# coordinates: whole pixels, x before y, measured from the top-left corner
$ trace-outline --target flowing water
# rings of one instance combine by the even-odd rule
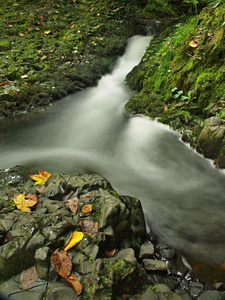
[[[149,119],[141,117],[129,117],[124,114],[124,106],[127,100],[132,96],[132,92],[128,89],[124,83],[125,76],[139,61],[149,41],[146,37],[136,36],[129,40],[125,55],[119,59],[113,73],[105,76],[99,81],[97,86],[69,96],[58,102],[50,110],[1,121],[0,126],[0,168],[8,168],[19,164],[36,171],[40,168],[48,171],[97,173],[106,177],[119,193],[135,196],[141,199],[147,222],[156,234],[164,241],[184,253],[213,264],[222,265],[225,260],[225,177],[222,171],[214,168],[211,162],[203,158],[181,141],[179,135],[167,127]]]

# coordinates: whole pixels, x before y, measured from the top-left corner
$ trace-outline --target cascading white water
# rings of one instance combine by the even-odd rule
[[[97,87],[89,88],[83,91],[67,97],[54,105],[53,109],[40,113],[34,113],[15,119],[0,122],[0,168],[8,168],[18,164],[26,166],[35,171],[40,168],[50,171],[71,172],[89,172],[97,173],[106,177],[119,193],[138,197],[142,202],[148,224],[165,242],[187,254],[212,263],[221,264],[225,261],[225,241],[224,237],[225,227],[225,178],[223,172],[214,168],[211,162],[203,158],[180,141],[180,136],[167,127],[149,119],[141,117],[134,117],[128,118],[124,113],[124,106],[127,100],[131,97],[132,93],[124,83],[125,76],[139,61],[149,41],[147,37],[135,36],[129,40],[126,52],[119,60],[112,74],[104,76],[99,82]]]

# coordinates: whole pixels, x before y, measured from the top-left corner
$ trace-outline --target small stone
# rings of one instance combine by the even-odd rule
[[[97,256],[99,249],[99,247],[98,246],[94,244],[91,244],[87,246],[83,251],[83,253],[87,256],[88,256],[93,260],[95,260]]]
[[[150,242],[145,242],[145,243],[141,245],[140,254],[139,253],[139,258],[147,258],[152,257],[152,256],[154,253],[154,247],[152,243]]]
[[[115,257],[109,259],[111,264],[112,263],[115,261],[120,260],[124,260],[130,263],[136,263],[137,261],[135,257],[135,253],[133,249],[131,248],[126,248],[128,249],[124,249],[119,252]]]
[[[165,294],[169,294],[171,291],[171,289],[167,286],[163,284],[157,284],[156,287],[156,292],[162,293]]]
[[[182,259],[181,256],[178,256],[171,260],[168,262],[168,269],[170,273],[171,274],[175,276],[180,276],[178,277],[184,278],[186,274],[189,270],[187,266],[184,264]]]
[[[161,257],[167,260],[171,260],[174,256],[175,254],[175,250],[173,249],[160,249],[160,251]]]
[[[204,288],[203,284],[202,284],[199,282],[194,282],[190,283],[190,293],[192,297],[196,297],[202,292]]]
[[[216,283],[215,285],[214,283],[214,288],[219,291],[225,291],[225,283]]]
[[[143,259],[144,267],[145,269],[149,271],[150,270],[155,270],[160,271],[167,270],[167,267],[166,262],[160,260],[148,259]]]

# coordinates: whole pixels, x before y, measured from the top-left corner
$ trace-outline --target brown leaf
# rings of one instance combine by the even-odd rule
[[[75,214],[76,214],[78,206],[79,200],[79,199],[75,197],[75,198],[68,199],[66,204],[66,208],[67,207]]]
[[[59,252],[57,248],[53,253],[52,256],[52,261],[55,267],[56,272],[61,276],[64,278],[68,278],[70,276],[72,269],[72,262],[70,258],[67,254],[67,251]]]
[[[38,278],[38,274],[35,266],[32,267],[22,272],[20,276],[20,280],[22,285],[22,289],[25,290],[32,284],[35,282],[36,282],[37,278]]]
[[[106,258],[107,257],[113,257],[115,254],[117,250],[115,249],[114,249],[110,251],[105,251]]]
[[[86,193],[86,194],[81,196],[81,198],[92,197],[96,196],[95,195],[91,193]]]
[[[98,232],[98,223],[91,220],[80,218],[79,220],[79,224],[81,227],[83,232],[89,234],[93,234]]]
[[[83,205],[82,209],[82,213],[85,214],[87,214],[91,212],[93,208],[92,204],[85,204],[87,205]]]
[[[24,197],[27,199],[31,200],[36,201],[37,204],[38,200],[38,196],[35,194],[28,194]]]
[[[42,193],[46,188],[46,186],[41,186],[41,187],[37,189],[37,191],[38,193]]]
[[[73,287],[76,292],[78,296],[82,293],[82,286],[78,279],[77,280],[77,276],[76,275],[72,275],[68,278],[66,278],[66,281]]]

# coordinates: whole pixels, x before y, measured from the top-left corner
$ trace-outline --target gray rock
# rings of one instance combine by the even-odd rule
[[[189,271],[188,267],[184,264],[182,259],[181,256],[177,255],[177,256],[168,262],[168,269],[170,273],[171,274],[175,276],[180,276],[178,277],[184,278],[184,277],[187,273]]]
[[[206,291],[197,298],[200,300],[223,300],[225,295],[225,293],[221,293],[217,291]]]
[[[205,123],[205,125],[200,134],[198,138],[198,142],[197,151],[198,151],[203,154],[206,158],[210,158],[215,159],[219,155],[223,145],[223,139],[225,132],[225,127],[222,120],[220,118],[216,117],[212,117],[208,119],[207,119]]]
[[[87,256],[88,256],[93,260],[95,260],[97,256],[99,249],[99,247],[98,246],[94,244],[91,244],[87,246],[83,251],[83,253]]]
[[[189,289],[190,291],[191,296],[193,297],[197,297],[204,289],[204,287],[202,283],[198,282],[191,282],[190,285]]]
[[[170,260],[175,256],[175,250],[173,249],[160,249],[160,254],[163,259]]]
[[[152,256],[154,253],[154,247],[152,243],[150,242],[145,242],[145,243],[141,245],[140,254],[139,253],[139,258],[145,258],[152,257]]]
[[[63,300],[63,299],[70,300],[75,300],[77,299],[77,295],[75,291],[67,282],[63,281],[62,282],[56,281],[58,282],[50,282],[48,285],[46,297],[45,299],[48,300],[56,300],[54,299]]]
[[[225,291],[225,283],[219,282],[221,283],[217,283],[213,285],[216,290],[221,291]]]
[[[50,252],[50,248],[48,247],[44,247],[37,250],[36,250],[35,254],[36,266],[38,274],[38,277],[41,279],[48,280],[49,272],[49,268]]]
[[[155,287],[155,291],[161,293],[165,294],[169,294],[171,293],[171,289],[167,286],[163,284],[157,284]]]
[[[148,259],[143,259],[144,267],[145,269],[149,271],[151,270],[151,271],[155,270],[160,271],[167,270],[167,267],[166,262],[160,260]]]
[[[129,249],[124,249],[120,251],[119,251],[117,255],[109,259],[110,264],[111,263],[115,263],[113,262],[120,260],[124,260],[132,264],[136,264],[137,263],[137,259],[136,259],[134,250],[131,248],[127,248]]]

